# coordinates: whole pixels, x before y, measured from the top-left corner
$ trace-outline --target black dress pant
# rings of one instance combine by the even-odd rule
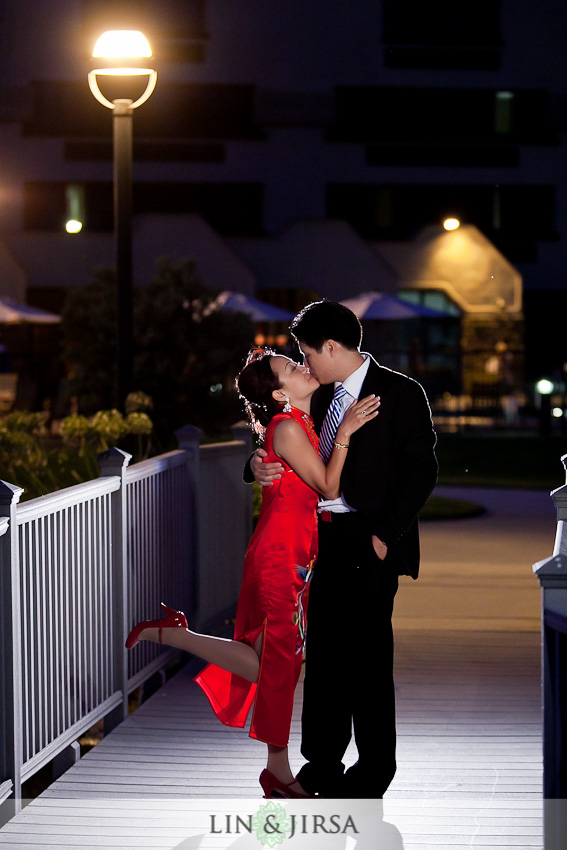
[[[396,740],[393,671],[393,638],[391,621],[398,577],[374,552],[370,533],[358,513],[332,514],[332,522],[319,521],[319,552],[311,584],[307,621],[306,658],[303,700],[301,751],[307,762],[299,772],[299,781],[308,793],[320,793],[323,797],[365,798],[382,798],[396,771],[395,752]],[[359,760],[344,773],[343,758],[354,731]]]

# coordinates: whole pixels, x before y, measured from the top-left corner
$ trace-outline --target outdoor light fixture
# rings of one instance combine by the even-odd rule
[[[82,222],[75,219],[70,219],[65,223],[65,228],[68,233],[73,234],[79,233],[82,229]]]
[[[551,407],[551,395],[555,388],[553,382],[548,379],[544,378],[537,381],[535,386],[536,390],[539,394],[540,399],[539,412],[539,432],[541,436],[549,436],[551,429],[551,418],[552,414]]]
[[[452,231],[458,229],[460,226],[460,221],[455,218],[448,218],[443,222],[443,226],[446,231]]]
[[[536,389],[540,395],[549,395],[553,392],[554,388],[554,383],[547,379],[540,379],[536,384]]]
[[[148,68],[128,67],[114,64],[114,60],[119,60],[150,58],[153,54],[149,43],[145,36],[139,31],[107,31],[99,38],[92,53],[93,58],[101,58],[113,62],[108,67],[98,68],[89,72],[88,80],[91,91],[97,100],[103,105],[111,109],[116,109],[116,101],[109,101],[100,90],[98,83],[97,76],[148,76],[148,82],[144,93],[134,102],[130,101],[129,108],[134,110],[148,99],[154,90],[157,80],[157,71]]]
[[[117,357],[118,391],[117,406],[122,409],[126,397],[131,390],[132,374],[132,122],[133,110],[148,100],[156,85],[157,73],[153,68],[139,67],[140,61],[152,56],[151,47],[146,37],[139,31],[126,30],[122,31],[107,31],[97,41],[92,54],[93,58],[102,59],[101,66],[89,72],[88,81],[92,93],[99,102],[113,111],[114,210],[114,222],[117,289]],[[137,100],[122,97],[110,101],[99,89],[99,78],[110,77],[117,79],[147,76],[148,80],[145,90]]]

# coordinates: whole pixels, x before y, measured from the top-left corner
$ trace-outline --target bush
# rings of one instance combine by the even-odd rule
[[[5,479],[11,483],[24,488],[23,499],[31,499],[99,476],[100,472],[97,461],[97,454],[130,437],[135,444],[133,454],[134,461],[141,460],[150,454],[153,423],[146,413],[134,410],[125,417],[117,410],[99,411],[90,418],[76,414],[66,417],[61,424],[62,445],[55,448],[48,448],[48,438],[45,431],[43,414],[15,411],[0,421],[0,461]]]

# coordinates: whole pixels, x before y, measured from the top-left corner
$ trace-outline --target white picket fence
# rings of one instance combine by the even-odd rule
[[[240,583],[242,562],[252,525],[252,491],[242,483],[242,471],[251,446],[248,429],[240,425],[233,428],[234,441],[200,446],[200,431],[190,426],[178,432],[179,449],[129,467],[130,455],[113,448],[100,458],[101,478],[19,504],[22,489],[0,481],[0,805],[8,800],[13,812],[19,810],[22,783],[54,758],[61,767],[78,758],[77,738],[103,717],[108,729],[128,715],[128,694],[169,662],[172,651],[145,641],[129,653],[123,645],[128,631],[138,620],[160,616],[159,601],[186,611],[194,628],[213,630],[235,609]]]

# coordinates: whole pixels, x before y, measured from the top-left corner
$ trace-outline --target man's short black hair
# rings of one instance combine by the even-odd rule
[[[292,322],[290,329],[295,339],[320,352],[325,342],[330,339],[340,343],[345,348],[349,350],[359,350],[362,338],[362,326],[356,315],[349,309],[338,302],[324,300],[317,302],[313,302],[302,309]]]

